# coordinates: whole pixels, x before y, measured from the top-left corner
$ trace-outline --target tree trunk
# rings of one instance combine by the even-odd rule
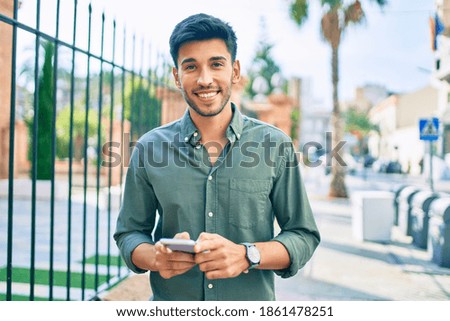
[[[332,75],[333,97],[333,101],[332,124],[334,133],[333,134],[333,147],[338,145],[343,139],[343,124],[340,116],[339,99],[338,91],[339,75],[339,45],[335,46],[331,45],[332,49]],[[329,192],[329,197],[339,197],[346,198],[348,197],[347,190],[345,183],[345,167],[334,159],[333,159],[331,172],[332,176]]]

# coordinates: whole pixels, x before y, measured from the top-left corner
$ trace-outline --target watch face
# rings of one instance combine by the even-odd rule
[[[248,259],[254,264],[259,264],[260,260],[260,253],[256,246],[253,245],[248,247]]]

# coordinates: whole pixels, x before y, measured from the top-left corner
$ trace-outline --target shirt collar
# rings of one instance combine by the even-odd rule
[[[184,115],[181,119],[181,133],[184,141],[189,143],[194,146],[198,145],[201,138],[200,132],[198,130],[192,120],[189,113],[189,109],[187,109]],[[231,143],[236,142],[234,141],[239,140],[242,134],[244,119],[243,121],[243,116],[237,108],[235,104],[231,102],[231,106],[233,113],[232,119],[227,129],[226,134],[227,137]]]

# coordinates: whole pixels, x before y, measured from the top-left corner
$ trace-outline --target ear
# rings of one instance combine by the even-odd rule
[[[239,60],[235,60],[235,62],[233,64],[233,72],[232,83],[235,84],[239,83],[240,79],[241,79],[240,68],[240,64]]]
[[[181,85],[179,77],[177,68],[173,66],[172,71],[174,78],[176,86],[180,89],[181,89]]]

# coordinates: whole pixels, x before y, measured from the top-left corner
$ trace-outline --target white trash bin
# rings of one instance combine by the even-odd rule
[[[352,227],[353,235],[356,239],[361,240],[386,242],[391,240],[391,231],[393,226],[395,210],[394,209],[394,193],[385,191],[362,191],[352,193],[351,198],[353,208],[352,219]]]

